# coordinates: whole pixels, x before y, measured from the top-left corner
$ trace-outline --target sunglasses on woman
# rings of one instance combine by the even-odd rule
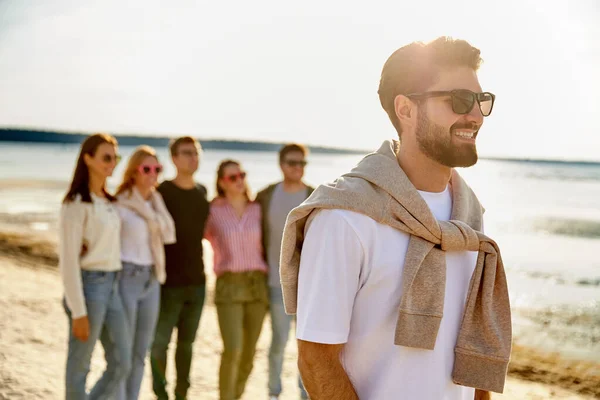
[[[456,89],[458,90],[446,91],[434,91],[419,93],[415,93],[405,96],[412,99],[419,100],[434,97],[451,96],[452,110],[457,114],[461,115],[470,113],[476,103],[477,103],[482,114],[485,118],[491,114],[495,100],[495,95],[489,92],[477,93],[464,89]]]
[[[153,172],[157,175],[161,173],[163,169],[162,165],[158,164],[159,165],[141,165],[137,168],[139,172],[147,175]]]
[[[104,154],[102,158],[102,161],[107,164],[108,164],[114,161],[114,162],[118,164],[121,160],[121,156],[118,154],[113,156],[113,155],[108,154]]]
[[[224,177],[224,179],[232,183],[236,183],[238,180],[239,179],[243,181],[246,177],[246,173],[244,172],[243,172],[236,174],[232,174]]]

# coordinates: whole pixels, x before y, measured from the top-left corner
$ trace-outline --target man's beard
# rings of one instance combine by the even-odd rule
[[[453,144],[452,141],[454,131],[462,129],[472,129],[472,124],[455,124],[448,130],[431,122],[424,109],[419,115],[416,133],[417,142],[421,151],[429,158],[443,165],[451,168],[458,167],[469,167],[473,165],[477,162],[478,158],[476,146],[465,143],[461,144]]]

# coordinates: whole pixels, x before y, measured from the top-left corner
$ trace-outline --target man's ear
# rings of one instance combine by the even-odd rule
[[[414,103],[407,97],[403,95],[398,95],[394,100],[394,107],[396,116],[401,123],[406,124],[414,124],[414,119],[416,116],[416,108]]]

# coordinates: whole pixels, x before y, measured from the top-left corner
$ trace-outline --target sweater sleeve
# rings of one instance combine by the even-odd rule
[[[74,319],[88,315],[86,307],[81,275],[80,258],[82,248],[86,210],[84,204],[76,201],[63,204],[60,214],[59,249],[59,267],[63,282],[66,303]]]
[[[163,241],[164,244],[172,244],[176,243],[176,233],[175,228],[174,221],[167,208],[164,202],[163,198],[161,194],[157,192],[156,195],[156,200],[158,207],[157,214],[157,220],[160,228]]]

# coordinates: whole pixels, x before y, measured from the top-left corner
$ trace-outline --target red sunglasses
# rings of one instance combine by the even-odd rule
[[[246,177],[246,173],[244,172],[243,172],[236,174],[232,174],[224,177],[224,179],[233,183],[237,182],[238,180],[239,179],[244,180]]]
[[[147,175],[153,172],[157,175],[161,173],[163,169],[162,165],[158,164],[159,165],[141,165],[137,168],[139,172]]]

